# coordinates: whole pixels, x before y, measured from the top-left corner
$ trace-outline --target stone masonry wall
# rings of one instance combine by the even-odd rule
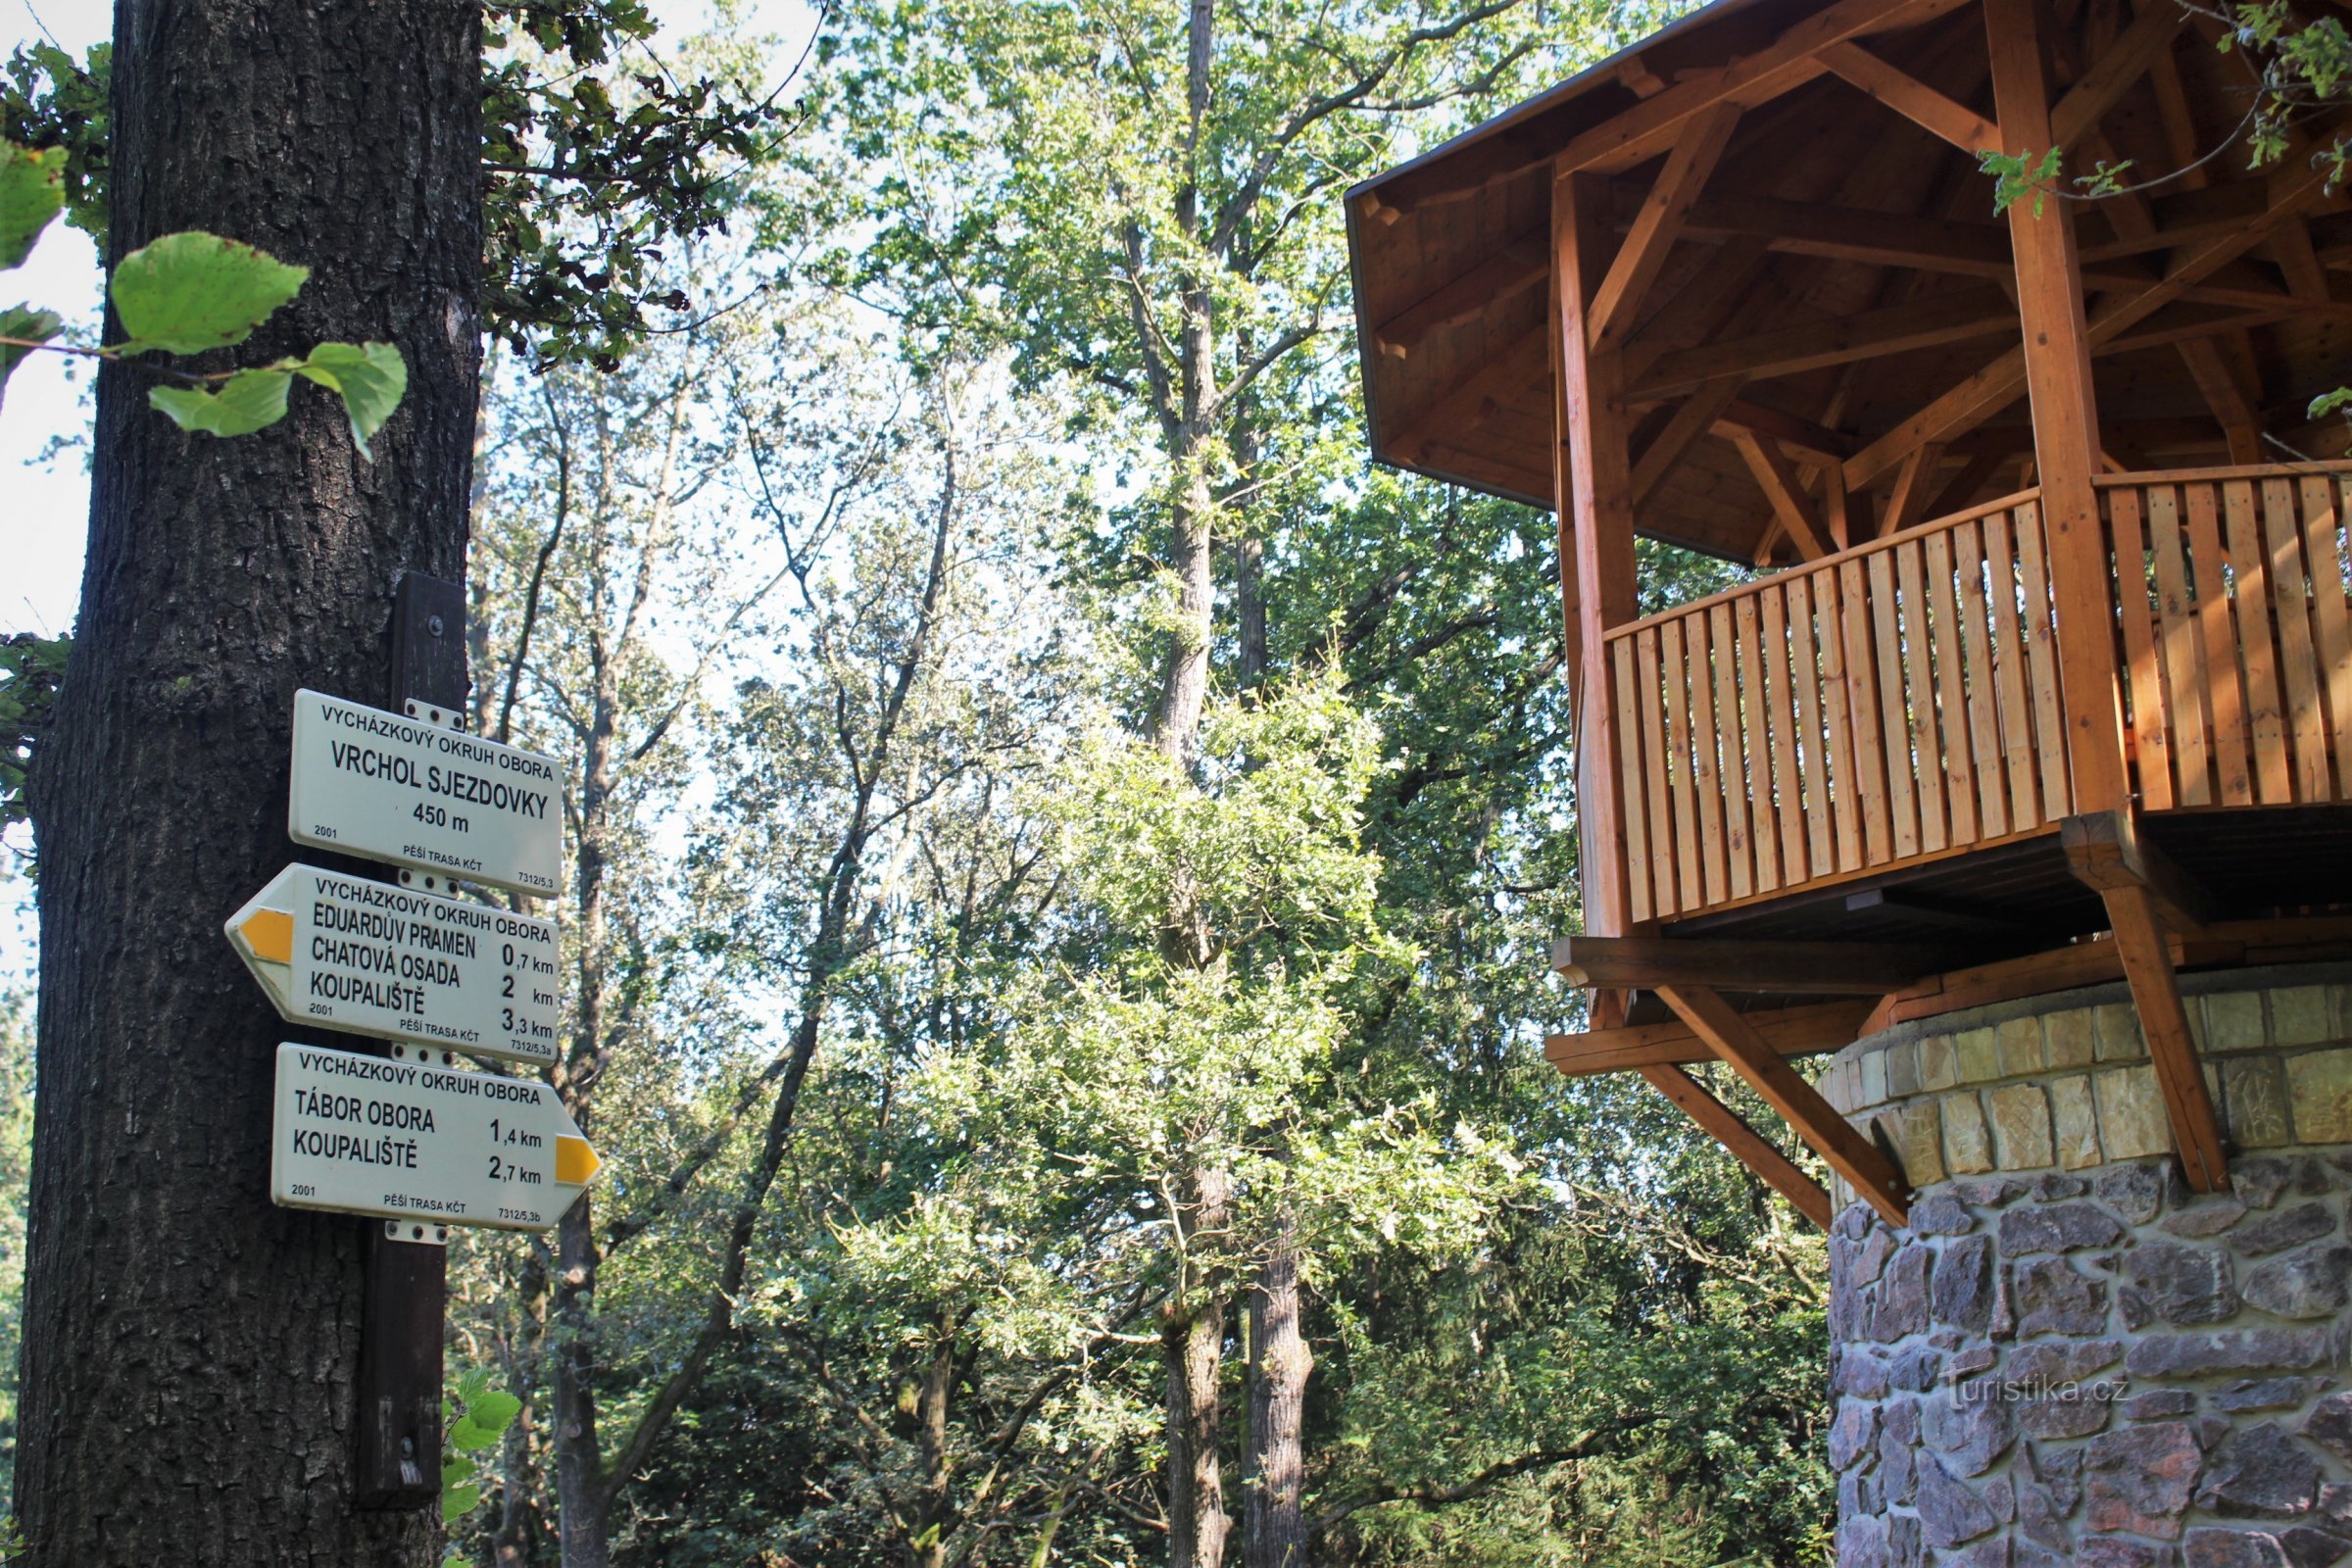
[[[2194,1195],[2178,1177],[2135,1021],[2118,986],[1952,1016],[1856,1043],[1824,1076],[1833,1102],[1898,1152],[1918,1190],[1907,1231],[1849,1201],[1831,1237],[1831,1462],[1839,1477],[1838,1568],[2329,1568],[2352,1553],[2352,965],[2186,977],[2232,1156],[2232,1193]]]

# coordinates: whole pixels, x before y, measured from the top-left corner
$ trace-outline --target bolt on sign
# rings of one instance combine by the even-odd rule
[[[296,693],[288,829],[295,842],[543,897],[558,891],[562,868],[561,776],[553,759],[308,689]]]
[[[297,863],[289,866],[225,922],[228,938],[283,1017],[384,1038],[412,1041],[480,1056],[539,1063],[554,1060],[559,1023],[557,927],[553,921]]]
[[[356,1213],[425,1224],[533,1231],[551,1230],[596,1176],[602,1163],[548,1085],[536,1081],[287,1043],[277,1051],[271,1169],[272,1200],[283,1206]]]

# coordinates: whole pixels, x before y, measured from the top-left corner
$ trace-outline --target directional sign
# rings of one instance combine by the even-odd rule
[[[304,689],[296,694],[288,833],[297,842],[543,896],[557,892],[562,869],[561,775],[553,759]]]
[[[287,1043],[278,1047],[271,1171],[272,1199],[281,1206],[347,1212],[427,1223],[536,1231],[552,1229],[593,1178],[601,1163],[549,1086],[539,1082]]]
[[[283,1017],[369,1035],[416,1041],[475,1055],[541,1063],[555,1059],[558,1025],[557,926],[551,921],[298,864],[289,866],[226,922],[227,935]]]

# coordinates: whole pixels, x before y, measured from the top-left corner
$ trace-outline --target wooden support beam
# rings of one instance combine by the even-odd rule
[[[2091,350],[2100,351],[2189,290],[2199,279],[2259,244],[2279,223],[2297,216],[2326,183],[2325,168],[2313,168],[2305,157],[2291,154],[2266,180],[2266,204],[2260,216],[2243,220],[2181,248],[2171,260],[2164,280],[2136,292],[2110,294],[2089,316],[2087,329]],[[2012,348],[1966,377],[1855,455],[1845,466],[1848,487],[1861,488],[1897,466],[1910,451],[1927,439],[1949,441],[2009,405],[2027,388],[2026,355],[2022,346]],[[2318,133],[2332,136],[2344,127],[2340,118],[2325,122]],[[2030,214],[2030,202],[2012,207],[2012,215]],[[2071,204],[2050,204],[2055,214],[2064,215]]]
[[[1395,358],[1408,358],[1434,333],[1475,318],[1542,282],[1548,274],[1548,250],[1538,236],[1526,236],[1431,293],[1376,329],[1380,352]]]
[[[1971,455],[1954,478],[1947,482],[1927,505],[1923,515],[1932,518],[1947,515],[1967,506],[1981,489],[1989,483],[2009,454],[2005,452],[1987,451]]]
[[[1761,1180],[1788,1200],[1798,1211],[1826,1231],[1833,1219],[1831,1196],[1744,1120],[1679,1066],[1661,1065],[1638,1068],[1643,1078],[1690,1116],[1693,1122],[1716,1139]]]
[[[1566,1076],[1584,1076],[1648,1065],[1702,1062],[1715,1059],[1713,1051],[1683,1021],[1674,1019],[1645,1024],[1609,1027],[1548,1037],[1544,1052],[1547,1059]],[[1784,1056],[1796,1057],[1836,1052],[1859,1037],[1859,1026],[1877,1004],[1865,998],[1747,1012],[1743,1014],[1763,1038]]]
[[[2183,1006],[2170,952],[2151,896],[2145,887],[2118,886],[2101,892],[2160,1089],[2165,1100],[2184,1176],[2193,1189],[2204,1192],[2228,1191],[2228,1167],[2218,1123]]]
[[[1943,456],[1943,447],[1930,442],[1916,450],[1898,471],[1879,532],[1881,538],[1916,525],[1928,516],[1927,502]]]
[[[1825,48],[1818,57],[1830,71],[1873,99],[1961,150],[1972,154],[2000,146],[1999,128],[1987,120],[1854,43],[1844,42]]]
[[[1960,937],[2020,944],[2052,935],[2048,930],[2000,911],[1960,901],[1937,898],[1899,888],[1869,888],[1846,895],[1841,903],[1848,913],[1879,915],[1911,923],[1936,926]]]
[[[1552,282],[1550,346],[1556,368],[1558,435],[1554,462],[1564,559],[1573,553],[1577,590],[1576,621],[1564,633],[1579,649],[1575,765],[1587,928],[1610,936],[1626,931],[1632,920],[1621,782],[1606,662],[1605,633],[1636,614],[1633,497],[1622,348],[1594,341],[1589,306],[1605,273],[1613,240],[1606,180],[1584,173],[1554,178],[1551,195]]]
[[[1653,991],[1669,985],[1701,986],[1710,991],[1778,992],[1831,996],[1878,996],[1970,961],[1973,955],[1966,946],[1843,942],[1585,935],[1556,939],[1552,952],[1552,966],[1572,985],[1629,987]]]
[[[2038,150],[2074,147],[2170,47],[2188,20],[2188,7],[2144,0],[2133,23],[2110,47],[2099,52],[2089,68],[2057,104],[2035,120],[2046,124],[2048,135],[2033,144]],[[1996,86],[1996,113],[2002,125],[2018,135],[2023,133],[1999,107]]]
[[[1728,376],[1700,385],[1681,404],[1670,420],[1632,466],[1632,498],[1637,507],[1643,502],[1698,439],[1717,425],[1719,417],[1737,397],[1742,383],[1740,377]]]
[[[1673,396],[1727,374],[1764,380],[1841,364],[2017,331],[2017,312],[2004,294],[1993,288],[1970,288],[1918,301],[1838,317],[1813,318],[1756,334],[1661,354],[1631,391],[1635,398]]]
[[[1857,443],[1851,438],[1813,422],[1740,398],[1727,405],[1716,424],[1717,432],[1728,437],[1741,431],[1775,443],[1801,461],[1820,466],[1838,466],[1854,453]]]
[[[2073,797],[2076,808],[2106,809],[2129,800],[2106,550],[2093,482],[2097,469],[2098,430],[2088,329],[2075,246],[2072,202],[2012,203],[2009,218],[2024,335],[2023,365],[2034,424]],[[2004,151],[2031,154],[2055,144],[2036,0],[1985,0],[1985,19]]]
[[[1667,150],[1696,116],[1727,100],[1752,109],[1816,76],[1827,69],[1812,57],[1832,43],[1921,23],[1958,8],[1965,0],[1841,0],[1779,34],[1764,49],[1733,54],[1719,66],[1689,66],[1675,72],[1676,81],[1601,126],[1569,140],[1565,154],[1544,131],[1542,118],[1495,131],[1443,162],[1401,172],[1365,199],[1367,216],[1403,215],[1465,199],[1565,156],[1558,172],[1631,169]]]
[[[1592,348],[1601,350],[1619,346],[1629,336],[1640,305],[1657,276],[1693,202],[1697,199],[1739,121],[1741,111],[1737,103],[1722,102],[1696,116],[1676,144],[1588,306],[1586,324]]]
[[[1555,172],[1625,170],[1666,151],[1698,115],[1730,100],[1753,108],[1814,78],[1828,69],[1819,54],[1832,45],[1894,26],[1915,24],[1958,8],[1963,0],[1840,0],[1778,33],[1765,47],[1713,70],[1694,73],[1665,91],[1575,137],[1554,161]]]
[[[2215,906],[2208,892],[2156,845],[2146,842],[2140,833],[2135,809],[2071,815],[2062,823],[2061,842],[2073,875],[2085,885],[2102,893],[2129,886],[2146,892],[2159,918],[2167,927],[2184,937],[2201,936],[2215,921]]]
[[[1671,986],[1658,989],[1659,997],[1798,1133],[1800,1138],[1892,1225],[1906,1225],[1911,1189],[1884,1152],[1853,1128],[1714,991],[1701,986]]]
[[[1804,561],[1816,561],[1835,550],[1795,473],[1776,445],[1766,443],[1745,430],[1737,431],[1731,439],[1771,507],[1780,528],[1787,533]]]

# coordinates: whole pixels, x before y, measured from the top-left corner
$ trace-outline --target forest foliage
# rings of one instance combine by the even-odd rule
[[[1366,466],[1340,205],[1345,188],[1659,24],[1665,11],[1589,0],[1140,5],[1131,0],[858,0],[822,12],[812,44],[762,38],[737,16],[682,38],[627,2],[489,7],[490,358],[468,560],[475,729],[565,760],[566,1030],[552,1081],[609,1162],[606,1180],[551,1238],[469,1237],[451,1253],[451,1367],[473,1410],[452,1551],[486,1564],[1572,1564],[1812,1563],[1827,1560],[1822,1242],[1657,1096],[1546,1066],[1542,1037],[1575,1020],[1544,958],[1579,913],[1552,521],[1547,514]],[[11,135],[51,128],[78,202],[103,202],[104,145],[82,63],[43,58],[8,100]],[[21,1179],[27,1020],[18,998],[0,1007],[0,1177]],[[1652,604],[1721,587],[1732,568],[1645,546]]]

